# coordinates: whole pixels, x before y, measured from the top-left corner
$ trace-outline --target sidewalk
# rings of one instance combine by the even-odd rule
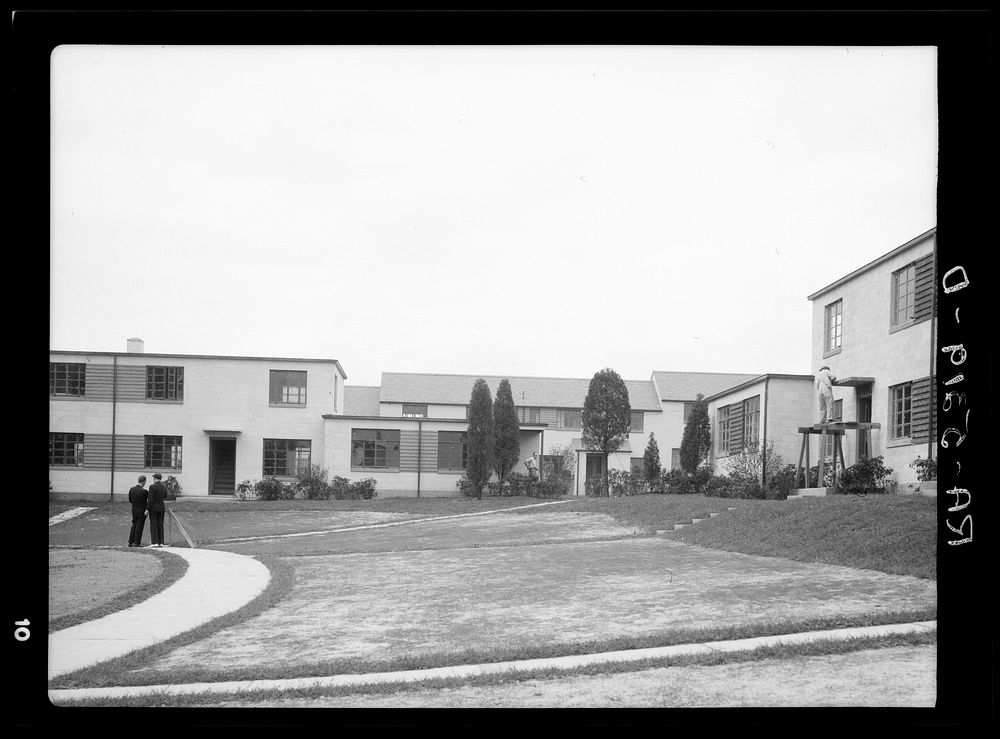
[[[163,641],[238,609],[258,596],[266,588],[271,574],[262,563],[250,557],[215,550],[166,547],[168,551],[184,558],[189,566],[184,576],[171,586],[139,604],[96,620],[67,628],[49,635],[48,678],[53,677],[118,657]]]

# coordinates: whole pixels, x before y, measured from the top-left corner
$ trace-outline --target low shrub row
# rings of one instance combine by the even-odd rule
[[[267,501],[301,499],[308,500],[368,500],[377,497],[376,481],[370,477],[353,482],[347,478],[336,476],[328,480],[328,471],[314,464],[307,472],[300,473],[293,482],[287,482],[274,477],[267,477],[252,483],[247,479],[237,485],[235,497],[239,500],[262,500]]]
[[[570,494],[572,478],[570,474],[556,473],[543,480],[533,480],[526,475],[520,473],[512,472],[507,475],[502,486],[496,480],[488,482],[483,491],[483,496],[488,497],[516,497],[521,496],[543,498],[554,498]],[[455,484],[465,497],[478,497],[478,492],[464,474]]]

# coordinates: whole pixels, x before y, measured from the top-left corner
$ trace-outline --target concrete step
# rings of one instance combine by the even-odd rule
[[[711,517],[715,517],[721,515],[721,513],[719,512],[712,512],[708,515]]]
[[[697,518],[693,518],[691,522],[693,524],[695,524],[700,522],[705,519]]]
[[[678,530],[683,528],[688,525],[686,524],[674,524],[673,528],[674,530]]]

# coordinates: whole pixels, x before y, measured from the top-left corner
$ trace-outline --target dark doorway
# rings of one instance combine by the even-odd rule
[[[235,491],[235,475],[236,439],[218,438],[210,438],[209,467],[209,493],[215,495],[233,495]]]
[[[605,474],[605,457],[601,454],[588,453],[586,456],[586,478],[587,484],[599,484],[597,483],[590,483],[590,480],[600,480],[601,476]]]
[[[856,392],[857,400],[857,422],[862,423],[870,423],[872,418],[872,402],[873,388],[872,383],[857,386]],[[869,459],[871,455],[871,431],[867,429],[857,429],[857,460]]]

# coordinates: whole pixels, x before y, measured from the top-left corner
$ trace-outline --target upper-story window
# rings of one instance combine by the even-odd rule
[[[824,312],[824,353],[831,353],[841,348],[842,344],[843,300],[839,300],[826,306]]]
[[[83,466],[84,434],[80,433],[50,433],[49,462],[50,466],[74,466],[79,467]]]
[[[536,407],[517,407],[517,411],[519,422],[522,423],[536,424],[540,422],[540,408]]]
[[[760,396],[755,396],[744,400],[743,405],[744,420],[743,429],[743,444],[745,448],[756,449],[759,439]]]
[[[916,273],[916,264],[912,263],[897,271],[892,273],[892,295],[891,326],[898,326],[912,320],[914,316]]]
[[[912,412],[912,383],[907,383],[895,386],[889,388],[890,395],[889,420],[889,436],[891,440],[899,440],[909,438],[911,434]]]
[[[718,409],[717,434],[718,443],[717,450],[720,455],[728,455],[729,451],[729,442],[730,410],[729,405]]]
[[[270,370],[270,403],[275,404],[306,405],[307,371]]]
[[[427,418],[428,410],[428,406],[425,404],[403,404],[402,409],[402,416],[410,418]]]
[[[57,396],[66,396],[81,397],[85,396],[86,382],[86,365],[82,363],[50,363],[50,395]]]
[[[630,432],[643,432],[644,415],[643,411],[631,411],[631,423]]]
[[[683,407],[683,422],[686,426],[689,420],[695,404],[694,402],[684,402]]]
[[[146,398],[160,400],[183,400],[183,376],[184,368],[175,366],[146,366]]]
[[[558,412],[557,417],[558,426],[562,428],[577,429],[582,429],[582,409],[563,409]]]

